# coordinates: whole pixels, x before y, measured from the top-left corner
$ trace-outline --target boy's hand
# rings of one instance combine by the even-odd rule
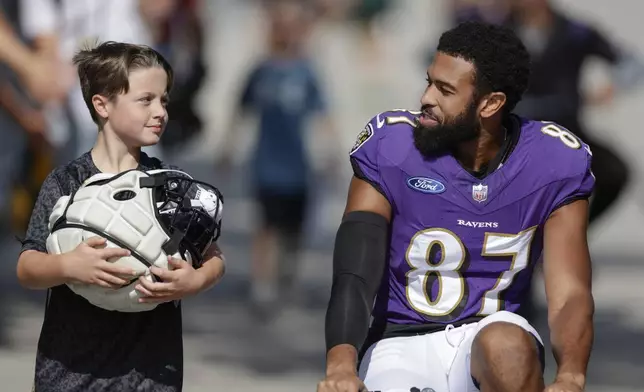
[[[168,302],[181,299],[199,292],[205,284],[204,277],[187,262],[183,260],[168,257],[168,264],[173,267],[173,270],[168,270],[154,266],[150,268],[150,272],[160,278],[163,282],[153,282],[141,277],[139,280],[139,284],[134,287],[140,293],[145,297],[139,299],[139,302],[150,303],[159,303]]]
[[[106,239],[99,237],[93,237],[78,245],[76,249],[64,255],[62,259],[63,269],[65,277],[71,281],[100,286],[106,288],[118,289],[130,281],[123,278],[129,276],[134,277],[137,273],[130,268],[118,265],[107,261],[108,259],[130,256],[130,250],[119,248],[105,248],[106,243]]]

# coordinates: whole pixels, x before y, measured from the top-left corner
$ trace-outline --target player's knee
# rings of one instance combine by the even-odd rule
[[[489,324],[481,329],[475,337],[472,347],[472,359],[473,365],[484,363],[505,367],[510,366],[520,369],[530,369],[539,365],[539,356],[537,344],[534,336],[521,327],[515,324],[507,322],[500,321]]]

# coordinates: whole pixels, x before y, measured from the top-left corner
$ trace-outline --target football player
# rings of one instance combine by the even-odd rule
[[[530,55],[511,29],[479,23],[464,23],[441,35],[436,56],[427,71],[427,83],[419,112],[396,110],[379,114],[365,126],[350,154],[353,171],[345,212],[335,242],[333,285],[326,318],[327,362],[326,377],[318,386],[318,392],[397,391],[421,390],[470,391],[578,392],[584,389],[592,341],[594,304],[591,292],[591,266],[587,242],[588,200],[594,185],[589,148],[576,136],[555,123],[527,120],[511,113],[528,85]],[[544,350],[542,338],[528,322],[516,313],[525,298],[533,270],[542,250],[551,341],[558,367],[554,383],[546,388],[543,380]]]

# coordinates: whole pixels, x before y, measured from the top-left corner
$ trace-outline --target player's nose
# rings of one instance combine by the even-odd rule
[[[432,86],[428,86],[428,87],[423,94],[420,99],[421,107],[424,106],[428,106],[433,107],[437,106],[437,93],[436,89]]]

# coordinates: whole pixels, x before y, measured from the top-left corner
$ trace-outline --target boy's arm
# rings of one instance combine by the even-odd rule
[[[225,271],[223,256],[218,246],[213,243],[203,258],[207,258],[201,268],[195,270],[187,261],[169,257],[168,262],[172,269],[165,269],[154,266],[150,268],[151,272],[161,280],[158,282],[152,282],[146,279],[139,278],[139,284],[134,288],[143,296],[138,300],[143,303],[161,303],[184,299],[184,298],[195,295],[210,288],[221,279]]]
[[[17,269],[17,276],[20,284],[26,288],[35,290],[46,289],[64,284],[69,280],[65,272],[63,265],[63,259],[64,255],[54,255],[34,250],[25,250],[19,257]]]
[[[48,224],[50,215],[58,199],[63,196],[63,191],[53,172],[45,180],[42,185],[35,205],[33,210],[25,238],[22,242],[22,249],[17,266],[17,276],[20,283],[27,288],[42,289],[62,284],[66,281],[61,255],[47,255],[46,242],[49,233]]]
[[[204,256],[205,261],[202,266],[196,271],[202,276],[202,283],[199,291],[204,291],[215,285],[225,275],[225,259],[223,253],[217,243],[213,243]]]

